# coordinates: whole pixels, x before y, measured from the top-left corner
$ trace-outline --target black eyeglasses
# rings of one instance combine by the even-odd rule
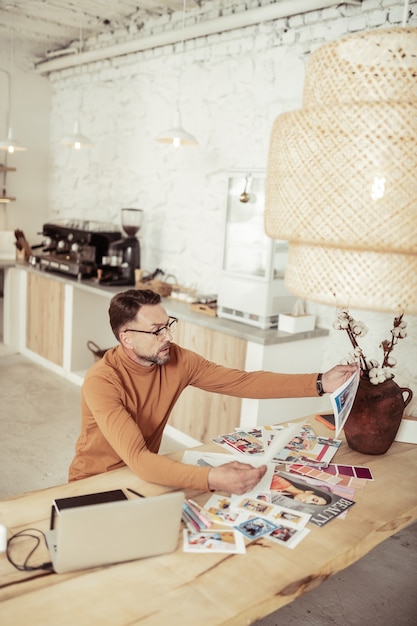
[[[126,329],[122,332],[134,332],[139,333],[150,334],[154,335],[158,337],[161,336],[165,336],[169,332],[174,333],[178,322],[178,318],[173,317],[169,317],[168,323],[164,326],[154,331],[150,331],[131,329]]]

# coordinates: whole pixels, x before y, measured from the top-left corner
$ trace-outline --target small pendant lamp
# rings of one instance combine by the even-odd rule
[[[61,139],[60,144],[74,149],[79,150],[83,148],[90,147],[94,145],[93,141],[86,136],[81,133],[79,119],[77,118],[74,123],[73,133],[65,136]],[[80,40],[79,44],[78,55],[79,55],[82,49],[82,30],[80,27]],[[78,67],[81,74],[81,62],[79,61]]]
[[[0,71],[4,73],[7,79],[8,89],[7,111],[6,118],[6,126],[8,130],[7,138],[0,140],[0,150],[7,151],[9,154],[20,151],[26,151],[26,147],[23,146],[20,141],[19,141],[13,137],[13,132],[11,124],[11,112],[12,90],[12,78],[14,62],[14,38],[12,38],[11,45],[10,72],[4,69],[0,68]]]
[[[181,97],[181,89],[179,85],[178,103],[174,118],[172,127],[160,133],[155,139],[157,141],[161,143],[170,144],[175,147],[197,145],[198,143],[195,137],[184,129],[182,126],[181,116],[179,104]],[[182,33],[181,46],[181,52],[182,58],[184,51],[184,30],[185,22],[186,0],[184,0],[183,5]]]
[[[79,120],[77,119],[74,124],[74,128],[73,133],[62,138],[60,142],[61,145],[64,145],[72,148],[78,150],[85,147],[90,147],[94,145],[92,141],[87,137],[80,132]]]
[[[7,138],[0,141],[0,150],[3,150],[12,153],[20,151],[26,151],[27,148],[22,145],[21,142],[13,138],[13,134],[12,127],[9,127],[8,132]]]

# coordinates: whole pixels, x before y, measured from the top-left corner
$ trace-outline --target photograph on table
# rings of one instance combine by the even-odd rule
[[[293,549],[309,534],[310,530],[306,528],[298,529],[291,528],[287,526],[281,525],[274,530],[266,536],[270,540],[277,544],[290,549]]]
[[[259,517],[254,517],[239,524],[234,527],[244,535],[250,539],[255,539],[267,534],[268,534],[277,528],[277,526],[265,518]]]
[[[192,533],[188,529],[184,529],[183,534],[183,551],[197,553],[229,553],[244,554],[246,550],[243,536],[238,532],[232,529],[228,530],[210,530]]]
[[[210,518],[216,523],[228,525],[234,525],[240,517],[243,511],[235,511],[231,509],[231,499],[225,496],[213,494],[206,503],[204,507],[205,512],[209,514]]]
[[[252,498],[244,496],[239,496],[233,495],[231,498],[231,503],[230,507],[232,511],[251,513],[252,518],[254,512],[259,516],[264,517],[275,524],[279,524],[294,528],[302,528],[307,524],[310,518],[310,514],[305,512],[297,511],[274,504],[270,504],[270,498],[266,495],[260,493],[257,498]]]

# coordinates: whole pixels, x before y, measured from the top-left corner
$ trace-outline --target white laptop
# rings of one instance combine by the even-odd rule
[[[46,533],[47,542],[54,570],[58,573],[62,573],[143,558],[174,551],[178,544],[184,496],[184,492],[172,492],[147,498],[130,499],[62,509],[56,518],[56,527]]]

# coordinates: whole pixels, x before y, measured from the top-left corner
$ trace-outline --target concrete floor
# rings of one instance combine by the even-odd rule
[[[77,436],[79,421],[79,387],[40,367],[18,354],[12,353],[0,342],[0,477],[0,497],[5,497],[66,482],[68,465],[72,458],[74,442]],[[413,524],[380,545],[357,563],[331,578],[318,588],[262,620],[256,622],[256,626],[301,626],[307,624],[311,626],[412,626],[417,620],[417,524]],[[294,558],[302,558],[302,550],[294,552]],[[165,440],[165,449],[169,450],[171,442]]]

